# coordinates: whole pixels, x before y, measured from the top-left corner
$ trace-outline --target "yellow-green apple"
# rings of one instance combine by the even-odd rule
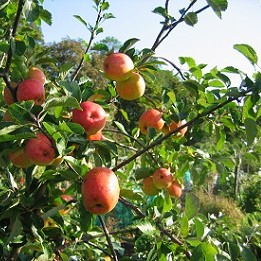
[[[153,180],[153,182],[156,188],[160,189],[169,187],[172,183],[173,179],[173,176],[169,169],[163,168],[159,168],[154,172],[152,176]]]
[[[165,123],[163,119],[162,118],[162,112],[156,109],[150,109],[144,112],[143,112],[139,119],[139,128],[141,132],[142,133],[146,135],[147,133],[148,135],[148,128],[155,128],[155,130],[160,131],[163,127]]]
[[[142,180],[143,186],[142,185],[142,190],[145,194],[149,196],[153,196],[158,194],[160,190],[157,188],[155,186],[153,182],[153,178],[154,177],[151,176],[147,177]]]
[[[35,79],[26,79],[19,83],[18,87],[17,88],[17,99],[19,102],[22,101],[32,100],[34,101],[36,105],[41,105],[45,100],[45,90],[43,85],[39,80]]]
[[[9,153],[8,156],[9,160],[17,167],[22,168],[27,168],[33,164],[27,156],[25,152],[25,148],[23,147],[21,147],[16,150]]]
[[[130,77],[131,72],[134,68],[134,66],[133,62],[129,56],[123,53],[112,53],[105,58],[103,65],[103,69],[105,74],[109,79],[117,81],[121,81],[125,80]]]
[[[169,193],[170,196],[178,198],[181,196],[182,192],[182,188],[181,184],[177,181],[173,180],[173,181],[170,186],[166,188],[168,193]]]
[[[94,214],[104,214],[110,212],[116,205],[118,201],[120,193],[120,189],[118,179],[114,172],[110,169],[105,167],[95,167],[87,172],[82,183],[81,192],[82,190],[82,197],[83,203],[87,211],[88,211]]]
[[[169,127],[169,130],[172,131],[181,126],[185,124],[186,124],[186,120],[184,119],[180,121],[176,123],[176,122],[172,120]],[[187,126],[183,128],[175,135],[178,135],[176,136],[180,138],[183,137],[186,133],[188,128],[187,127]]]
[[[87,139],[91,141],[98,141],[106,139],[105,138],[102,133],[102,131],[98,131],[97,133],[91,135],[87,135]]]
[[[78,109],[74,109],[72,112],[72,122],[80,124],[85,130],[85,132],[89,135],[95,134],[100,131],[105,127],[106,121],[106,113],[104,109],[98,104],[90,101],[85,101],[80,104],[82,110]]]
[[[42,70],[36,67],[31,67],[29,70],[28,75],[28,79],[36,79],[42,83],[42,85],[44,85],[46,81],[46,77]]]
[[[56,152],[54,147],[52,143],[48,137],[45,134],[41,133],[37,133],[35,138],[32,138],[27,141],[25,146],[25,150],[26,154],[29,159],[33,164],[45,166],[46,165],[50,165],[54,160],[56,156]]]
[[[123,81],[117,81],[116,84],[116,90],[117,92],[120,97],[126,100],[134,100],[141,97],[144,94],[146,85],[144,80],[142,76],[138,73],[134,72],[132,72],[127,80]]]
[[[88,101],[93,101],[94,102],[98,100],[102,100],[105,99],[105,95],[98,93],[96,93],[92,95],[88,98]]]
[[[15,101],[15,100],[9,88],[7,87],[5,87],[3,93],[3,99],[6,104],[9,105],[13,104]],[[14,89],[18,86],[18,83],[14,82],[10,82],[10,87]]]

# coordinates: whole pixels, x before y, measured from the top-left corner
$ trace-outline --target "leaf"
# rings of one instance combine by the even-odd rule
[[[156,7],[152,12],[156,14],[158,14],[164,17],[165,19],[168,15],[165,8],[160,6],[158,7]]]
[[[193,193],[188,193],[186,194],[185,205],[185,215],[187,216],[188,220],[192,219],[197,213],[199,209],[200,205],[200,203],[198,197]]]
[[[194,12],[189,12],[185,15],[184,19],[185,23],[191,26],[194,26],[198,21],[198,17],[196,13]]]
[[[218,151],[222,148],[224,144],[226,139],[226,135],[224,129],[221,127],[216,126],[216,137],[217,141],[216,144],[216,148]]]
[[[226,0],[207,0],[208,3],[216,14],[221,20],[222,16],[222,12],[221,14],[222,11],[226,11],[226,10],[228,6],[228,1]]]
[[[87,23],[80,15],[72,15],[85,26],[87,27],[88,24]]]
[[[68,93],[69,94],[74,97],[79,101],[81,101],[82,97],[81,90],[80,92],[80,87],[78,83],[74,82],[73,82],[62,81],[58,83],[62,86],[63,86]]]
[[[246,118],[244,122],[245,127],[246,131],[247,139],[247,144],[250,146],[254,141],[257,135],[257,125],[256,121],[251,118]]]
[[[211,244],[207,242],[204,242],[200,244],[193,250],[192,254],[191,261],[213,261],[215,260],[215,256],[218,252],[215,247]]]
[[[6,243],[8,244],[10,242],[15,238],[21,234],[22,230],[23,227],[21,222],[19,218],[19,216],[17,216],[12,226],[12,229],[10,233]]]
[[[248,248],[244,246],[243,246],[241,251],[240,254],[243,259],[241,260],[246,261],[257,261],[256,257],[255,256],[252,251]]]
[[[58,106],[67,107],[65,108],[69,107],[76,108],[81,110],[81,108],[76,98],[75,97],[67,96],[62,96],[64,97],[52,98],[45,103],[44,106],[44,110],[47,111],[51,108],[54,108]]]
[[[136,225],[140,231],[147,235],[152,236],[156,235],[157,230],[156,229],[149,221],[146,220],[144,221],[145,220],[141,221]]]
[[[47,24],[50,26],[52,25],[52,15],[49,11],[45,9],[41,9],[40,12],[40,16],[41,20],[42,20]]]
[[[243,55],[249,60],[251,64],[257,64],[258,62],[258,57],[256,52],[250,45],[246,44],[235,44],[233,47],[234,49],[238,51]]]
[[[124,42],[123,46],[119,49],[119,52],[124,53],[126,53],[135,43],[139,41],[139,39],[135,38],[131,38]]]
[[[187,237],[189,230],[189,226],[188,219],[186,215],[184,215],[181,220],[181,224],[180,229],[181,234],[183,237]]]

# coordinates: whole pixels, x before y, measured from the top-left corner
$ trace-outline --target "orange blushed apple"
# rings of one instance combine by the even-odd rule
[[[139,74],[135,72],[132,72],[127,80],[123,81],[120,81],[116,82],[116,90],[119,96],[124,99],[127,100],[134,100],[141,97],[144,94],[145,90],[145,82],[142,76]]]
[[[31,67],[29,70],[28,75],[28,79],[36,79],[41,82],[42,85],[44,85],[46,81],[46,77],[42,70],[36,67]]]
[[[45,100],[45,90],[43,85],[39,80],[35,79],[26,79],[19,83],[18,87],[17,88],[17,99],[19,102],[22,101],[32,100],[34,101],[36,105],[41,105]]]
[[[184,119],[180,121],[176,123],[176,122],[172,120],[169,127],[169,130],[172,131],[181,126],[185,124],[186,124],[186,120]],[[187,129],[187,126],[183,128],[177,133],[178,137],[183,137],[187,131],[188,127]]]
[[[86,209],[90,212],[94,214],[98,214],[98,215],[107,213],[111,211],[115,207],[117,203],[119,198],[120,190],[118,179],[114,172],[108,168],[104,167],[95,167],[87,172],[82,183],[82,187],[81,187],[83,203]]]
[[[168,187],[172,184],[173,178],[173,176],[169,169],[163,168],[159,168],[154,172],[152,176],[153,178],[153,182],[156,188],[160,189]]]
[[[22,148],[19,148],[15,151],[9,153],[8,156],[9,160],[17,167],[22,168],[27,168],[33,164],[27,156],[25,152],[25,148],[24,147],[20,147]]]
[[[158,194],[160,190],[157,188],[155,186],[153,182],[153,177],[151,176],[144,178],[142,182],[143,186],[142,185],[142,190],[145,194],[149,196],[153,196]]]
[[[155,128],[155,130],[160,131],[163,127],[165,123],[163,119],[162,118],[162,112],[156,109],[150,109],[142,113],[139,119],[139,126],[141,133],[146,134],[144,135],[148,134],[148,128]]]
[[[90,101],[85,101],[80,104],[82,110],[76,109],[73,110],[72,115],[72,121],[79,124],[84,128],[86,133],[89,135],[95,134],[100,131],[105,127],[106,121],[106,113],[104,109],[98,104]]]
[[[43,165],[41,166],[49,165],[53,162],[56,156],[56,152],[54,147],[52,143],[47,136],[42,133],[38,133],[36,137],[34,138],[29,139],[26,143],[25,147],[25,151],[27,156],[31,162],[37,165]]]
[[[182,192],[182,188],[181,184],[177,181],[173,180],[172,184],[168,187],[167,188],[167,192],[168,192],[170,196],[178,198],[181,196]]]
[[[105,58],[103,65],[103,69],[105,74],[109,79],[117,81],[121,81],[125,80],[130,77],[131,72],[134,68],[134,66],[133,62],[129,56],[123,53],[112,53]]]

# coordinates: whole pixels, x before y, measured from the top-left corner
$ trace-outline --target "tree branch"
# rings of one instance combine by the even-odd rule
[[[77,68],[73,74],[71,80],[72,81],[74,81],[78,75],[80,71],[84,64],[84,55],[86,54],[88,53],[91,47],[93,41],[96,35],[96,28],[98,28],[100,21],[101,23],[102,15],[101,17],[102,13],[101,3],[99,6],[99,9],[95,24],[91,31],[91,35],[86,49],[84,54],[82,57],[80,62]]]
[[[233,101],[238,99],[240,97],[229,97],[228,99],[221,103],[216,105],[216,106],[210,108],[206,111],[198,115],[186,123],[182,125],[165,135],[161,137],[154,142],[152,143],[140,150],[132,156],[120,163],[111,170],[115,171],[131,162],[144,153],[158,145],[174,134],[179,132],[181,130],[186,127],[192,126],[195,122],[204,117],[210,114],[223,107],[227,104]],[[251,89],[241,93],[241,97],[245,96],[245,95],[251,91],[253,90]]]
[[[103,219],[99,214],[98,216],[99,220],[101,224],[107,240],[109,246],[113,256],[113,260],[116,261],[118,261],[118,258],[116,253],[113,247],[109,234],[109,232]]]

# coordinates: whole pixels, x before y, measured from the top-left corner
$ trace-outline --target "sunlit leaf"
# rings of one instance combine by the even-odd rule
[[[250,45],[246,44],[236,44],[232,47],[234,47],[234,49],[238,51],[242,54],[253,64],[257,64],[258,62],[258,57],[256,52]]]

